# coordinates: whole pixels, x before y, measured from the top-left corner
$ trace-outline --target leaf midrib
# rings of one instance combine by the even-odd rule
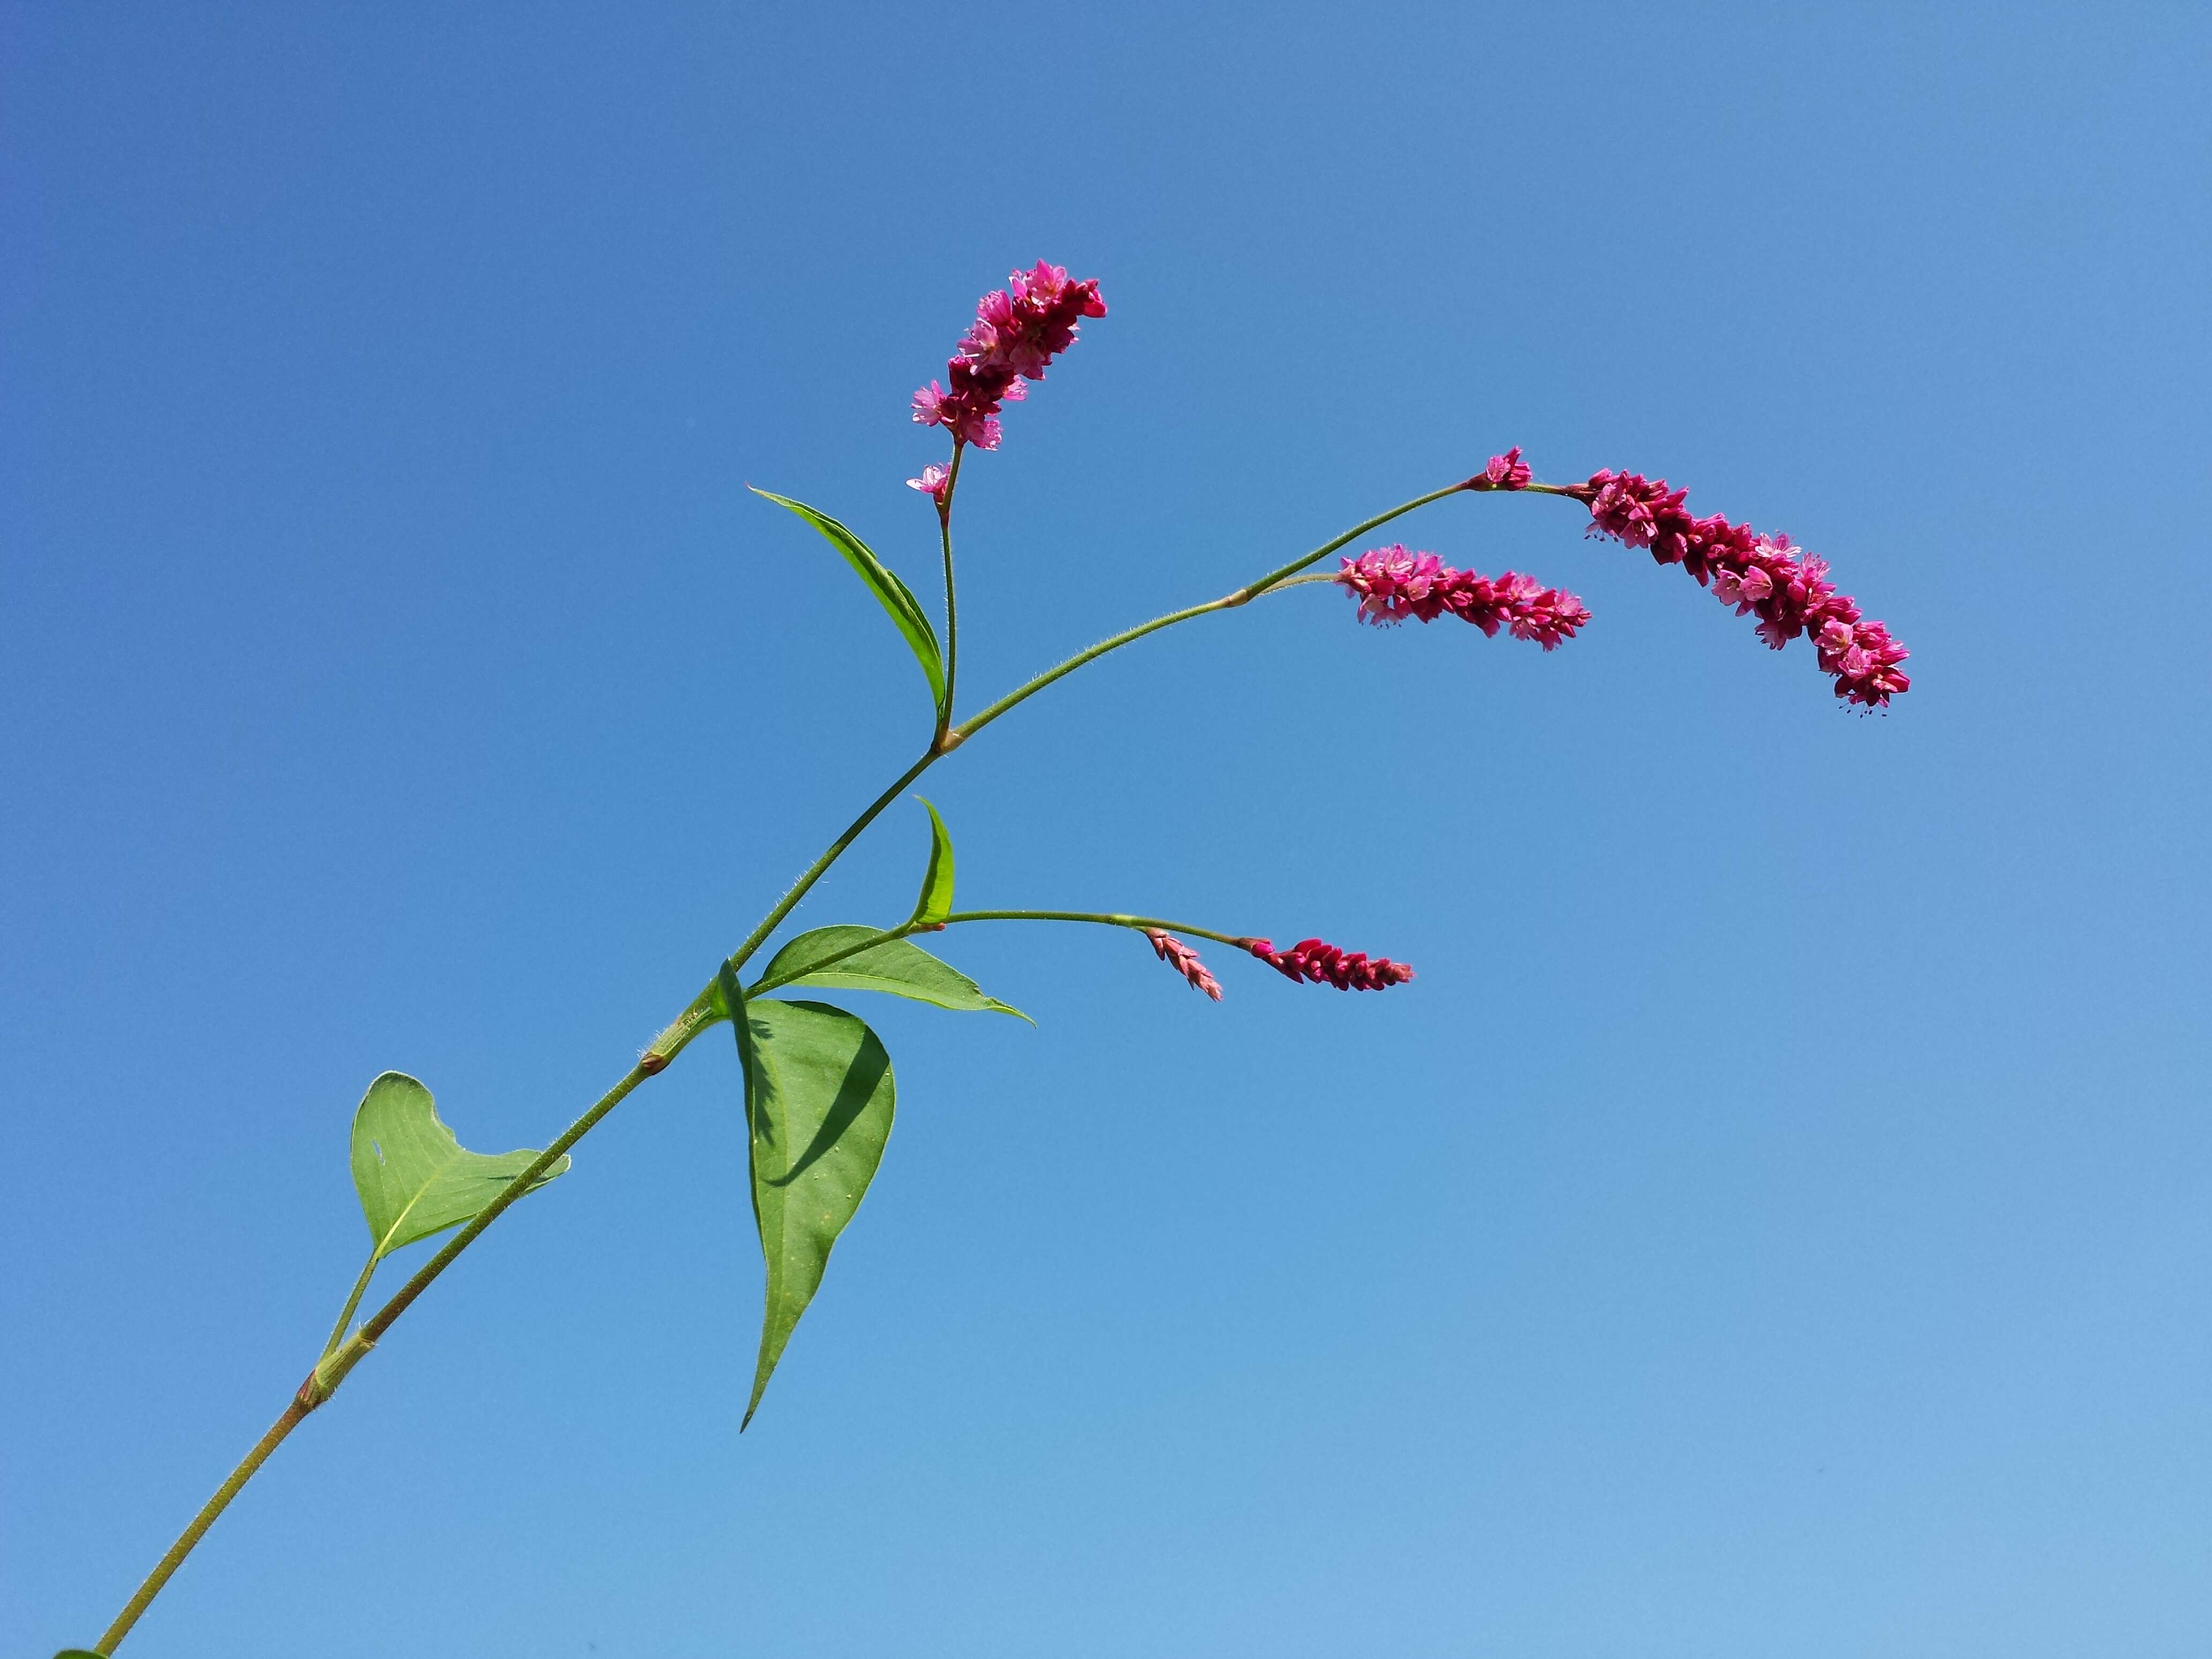
[[[403,1227],[406,1220],[439,1177],[458,1160],[469,1155],[457,1142],[453,1150],[420,1186],[395,1218],[392,1225],[377,1243],[375,1258],[379,1259],[392,1247],[389,1242]],[[380,1159],[384,1156],[378,1147]]]

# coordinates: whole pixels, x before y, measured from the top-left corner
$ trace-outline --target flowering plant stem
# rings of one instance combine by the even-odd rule
[[[198,1513],[101,1636],[94,1652],[111,1655],[226,1507],[297,1425],[319,1407],[414,1301],[512,1205],[542,1181],[551,1169],[639,1085],[664,1069],[700,1031],[731,1014],[718,975],[656,1039],[635,1066],[474,1216],[349,1339],[344,1331],[367,1287],[374,1263],[357,1280],[323,1355],[284,1411]],[[1466,488],[1457,483],[1417,496],[1351,528],[1321,546],[1218,599],[1167,613],[1101,641],[1023,684],[962,724],[951,723],[951,696],[957,641],[948,484],[939,509],[947,607],[946,711],[927,749],[860,813],[806,869],[727,959],[726,970],[733,975],[874,820],[929,768],[979,730],[1060,679],[1116,649],[1177,623],[1249,603],[1375,528]],[[991,910],[955,913],[931,927],[1001,919],[1094,923],[1129,928],[1166,927],[1234,945],[1237,936],[1147,917],[1088,912]],[[810,972],[862,950],[919,930],[909,923],[808,965]],[[758,981],[745,992],[747,999],[800,975]],[[956,446],[951,468],[956,483],[962,447]]]
[[[942,550],[946,629],[945,690],[933,744],[933,752],[944,750],[955,703],[957,665],[958,626],[953,550],[951,527],[951,512],[965,445],[956,440],[952,459],[942,491],[936,498]]]
[[[222,1512],[298,1424],[322,1405],[419,1296],[517,1200],[568,1168],[568,1151],[710,1025],[732,1021],[744,1078],[748,1183],[768,1276],[761,1344],[747,1422],[822,1277],[830,1249],[875,1175],[896,1110],[896,1086],[883,1043],[857,1015],[812,1000],[762,999],[784,986],[885,992],[957,1012],[1018,1012],[912,942],[912,935],[988,921],[1059,921],[1133,929],[1193,988],[1218,1001],[1223,988],[1179,933],[1236,947],[1292,980],[1366,992],[1407,983],[1411,966],[1310,938],[1289,945],[1139,915],[1053,909],[955,910],[952,839],[933,805],[930,856],[912,915],[895,927],[830,927],[791,939],[750,988],[739,972],[837,860],[929,769],[1003,714],[1089,663],[1162,629],[1295,586],[1334,581],[1358,600],[1358,618],[1381,626],[1454,617],[1491,636],[1504,629],[1549,652],[1591,619],[1578,598],[1509,570],[1493,579],[1401,545],[1368,550],[1333,574],[1301,574],[1352,541],[1418,508],[1457,493],[1523,490],[1577,501],[1590,511],[1589,532],[1648,550],[1657,563],[1678,565],[1740,615],[1758,614],[1759,636],[1772,648],[1808,637],[1838,698],[1863,710],[1882,709],[1909,688],[1904,647],[1828,579],[1826,562],[1778,537],[1686,508],[1686,492],[1640,474],[1601,471],[1580,485],[1536,483],[1517,447],[1490,459],[1483,472],[1395,506],[1218,599],[1166,613],[1080,650],[966,719],[956,720],[958,622],[951,512],[966,451],[999,447],[1003,405],[1021,400],[1075,339],[1079,320],[1106,315],[1097,283],[1042,263],[983,300],[945,374],[914,394],[915,420],[951,433],[951,461],[907,482],[932,498],[940,523],[945,639],[904,582],[848,526],[801,501],[757,491],[811,525],[866,586],[913,653],[934,697],[930,738],[922,750],[809,866],[629,1070],[541,1152],[471,1153],[437,1117],[428,1089],[402,1073],[382,1073],[356,1110],[350,1158],[373,1249],[315,1364],[277,1419],[198,1513],[101,1638],[96,1655],[112,1654]],[[347,1330],[384,1255],[453,1227],[459,1230],[357,1330]]]

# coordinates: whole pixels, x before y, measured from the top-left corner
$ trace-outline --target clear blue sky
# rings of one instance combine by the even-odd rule
[[[867,1002],[902,1080],[890,1153],[751,1430],[737,1434],[759,1315],[733,1052],[719,1034],[626,1106],[426,1300],[240,1501],[131,1640],[131,1656],[1462,1656],[2201,1655],[2212,1646],[2212,1124],[2206,1027],[2212,24],[2201,7],[940,9],[9,7],[0,76],[0,1066],[8,1155],[0,1186],[0,1649],[36,1656],[91,1637],[297,1382],[359,1261],[348,1115],[378,1070],[415,1072],[472,1146],[541,1145],[622,1068],[920,737],[919,675],[848,573],[748,480],[840,513],[927,592],[931,515],[902,482],[939,449],[904,413],[986,289],[1040,256],[1101,277],[1110,307],[965,477],[963,682],[985,695],[1123,623],[1209,596],[1516,441],[1549,477],[1634,466],[1814,547],[1913,650],[1914,690],[1884,720],[1839,710],[1802,644],[1776,656],[1680,574],[1593,542],[1569,503],[1460,498],[1406,532],[1458,563],[1525,568],[1583,594],[1597,621],[1555,654],[1457,628],[1362,630],[1340,595],[1311,590],[1157,639],[1039,699],[933,775],[969,903],[1133,908],[1409,958],[1421,977],[1384,997],[1299,988],[1218,951],[1216,1007],[1116,934],[971,928],[942,949],[1040,1026]],[[906,807],[800,913],[811,923],[890,919],[913,891],[925,830]]]

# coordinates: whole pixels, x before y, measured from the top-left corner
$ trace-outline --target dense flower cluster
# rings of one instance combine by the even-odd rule
[[[1589,611],[1574,594],[1541,586],[1532,577],[1509,571],[1495,580],[1447,566],[1433,553],[1410,551],[1400,544],[1344,558],[1335,580],[1359,598],[1358,619],[1380,625],[1395,625],[1410,616],[1425,623],[1449,613],[1494,636],[1503,625],[1517,638],[1536,641],[1547,652],[1589,623]]]
[[[1268,939],[1254,939],[1240,941],[1249,952],[1293,980],[1329,983],[1343,990],[1381,990],[1405,982],[1416,976],[1410,966],[1385,958],[1370,959],[1363,952],[1348,953],[1316,938],[1304,940],[1285,951],[1276,951]]]
[[[947,385],[933,380],[913,397],[913,419],[921,424],[946,426],[958,442],[995,450],[1001,436],[998,415],[1003,403],[1024,399],[1028,381],[1042,380],[1050,360],[1074,343],[1079,319],[1106,315],[1096,279],[1071,283],[1065,269],[1040,261],[1031,271],[1012,273],[1008,290],[994,291],[978,302],[977,319],[947,364]]]
[[[1201,963],[1194,950],[1161,929],[1146,928],[1143,934],[1152,944],[1158,957],[1181,973],[1188,983],[1218,1002],[1222,1000],[1222,991],[1218,983]]]
[[[1909,654],[1880,622],[1864,619],[1856,603],[1828,580],[1826,562],[1793,546],[1785,535],[1758,535],[1747,525],[1730,524],[1722,514],[1697,520],[1686,508],[1686,492],[1639,475],[1605,470],[1568,492],[1586,501],[1592,516],[1591,534],[1613,538],[1630,546],[1648,548],[1657,562],[1680,565],[1741,615],[1759,614],[1759,635],[1775,650],[1801,635],[1811,637],[1822,670],[1834,677],[1836,695],[1866,708],[1881,707],[1909,689],[1910,678],[1897,667]]]
[[[1526,488],[1532,479],[1532,469],[1522,460],[1521,447],[1516,446],[1504,453],[1491,457],[1484,471],[1467,480],[1462,487],[1471,490],[1519,490]]]

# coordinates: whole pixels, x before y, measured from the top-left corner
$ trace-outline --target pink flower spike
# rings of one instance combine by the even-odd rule
[[[1536,642],[1548,652],[1589,623],[1590,613],[1576,595],[1544,586],[1531,577],[1509,571],[1496,580],[1444,565],[1433,553],[1409,551],[1401,544],[1344,559],[1335,580],[1359,599],[1358,620],[1380,625],[1394,625],[1410,617],[1426,623],[1449,612],[1493,637],[1504,626],[1515,637]]]
[[[999,411],[1004,404],[1025,398],[1029,382],[1042,380],[1051,361],[1075,342],[1080,320],[1107,314],[1096,280],[1070,281],[1064,268],[1040,262],[1030,271],[1012,273],[1008,289],[984,295],[948,367],[945,387],[933,381],[913,400],[916,422],[948,427],[960,443],[994,450],[1000,442]]]
[[[1194,950],[1160,929],[1146,928],[1142,931],[1161,960],[1168,963],[1186,979],[1188,983],[1218,1002],[1222,1000],[1222,991],[1218,982],[1202,963]]]
[[[921,476],[906,481],[909,487],[929,495],[941,510],[945,507],[951,480],[951,470],[947,466],[933,464],[925,467]]]
[[[1758,637],[1778,651],[1799,636],[1812,639],[1821,670],[1834,677],[1836,696],[1862,708],[1882,708],[1910,688],[1910,678],[1898,669],[1908,654],[1880,623],[1865,622],[1856,603],[1829,580],[1827,562],[1793,545],[1786,534],[1763,535],[1718,515],[1694,519],[1685,507],[1686,493],[1635,474],[1605,470],[1570,492],[1587,502],[1593,518],[1589,533],[1649,549],[1657,562],[1680,565],[1740,615],[1758,615]]]
[[[1294,981],[1329,983],[1342,990],[1381,990],[1411,981],[1416,975],[1409,965],[1383,958],[1370,959],[1363,952],[1348,953],[1318,939],[1304,939],[1287,951],[1276,951],[1268,939],[1256,938],[1241,942],[1249,952]]]
[[[1515,446],[1504,453],[1491,457],[1484,471],[1466,481],[1463,487],[1471,490],[1517,490],[1524,489],[1532,479],[1532,471],[1522,459],[1520,446]]]

